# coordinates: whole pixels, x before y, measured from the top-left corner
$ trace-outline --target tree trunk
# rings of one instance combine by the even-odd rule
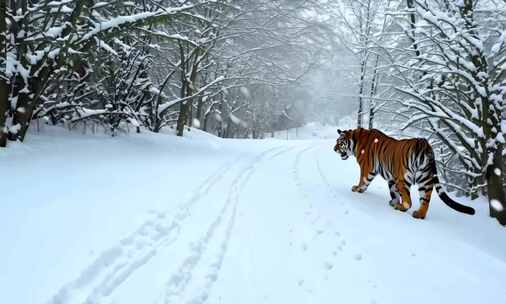
[[[506,225],[506,199],[504,189],[502,184],[503,180],[502,175],[503,177],[502,169],[503,171],[502,147],[495,151],[493,159],[493,164],[488,166],[486,174],[487,184],[487,188],[488,196],[489,200],[490,216],[496,218],[502,226]]]
[[[360,66],[360,75],[359,90],[358,103],[357,124],[357,128],[362,128],[363,124],[363,101],[364,83],[366,68],[365,63],[366,65],[366,57],[365,59],[366,54],[363,54],[361,59]]]
[[[187,81],[186,77],[187,65],[185,62],[185,51],[183,45],[179,44],[180,57],[181,67],[181,90],[180,97],[183,98],[186,96],[187,88]],[[183,136],[184,130],[184,126],[186,122],[187,118],[186,113],[186,108],[185,106],[188,101],[180,103],[180,109],[176,126],[176,132],[177,136]]]
[[[368,128],[371,129],[374,127],[374,117],[376,109],[375,108],[376,102],[374,98],[375,94],[376,95],[378,79],[378,71],[379,55],[377,55],[373,72],[373,76],[371,86],[369,104],[369,113]]]
[[[7,138],[6,117],[9,103],[8,96],[8,80],[5,76],[7,75],[0,75],[0,147],[6,147],[7,143]],[[5,20],[6,14],[6,1],[2,0],[0,4],[0,61],[1,59],[0,65],[3,71],[5,71],[6,45],[5,32],[6,34],[6,24]]]
[[[361,53],[360,68],[359,96],[358,112],[357,119],[357,127],[362,129],[363,125],[364,109],[363,98],[363,94],[365,90],[365,81],[367,69],[367,65],[369,53],[369,44],[371,28],[371,22],[370,18],[371,14],[371,0],[368,0],[367,3],[365,20],[362,19],[362,10],[360,14],[359,22],[361,38],[360,38],[363,43],[363,49]]]
[[[179,136],[183,136],[184,132],[184,127],[188,120],[189,109],[191,106],[191,102],[192,101],[188,100],[186,101],[181,103],[180,106],[180,111],[178,116],[177,125],[176,129],[177,129],[176,135]]]
[[[406,3],[409,10],[410,8],[410,25],[412,32],[410,37],[412,44],[412,46],[414,50],[417,57],[420,56],[420,51],[419,51],[415,37],[414,37],[416,29],[416,22],[414,8],[414,0],[406,0]]]
[[[12,115],[12,125],[14,129],[8,134],[9,140],[18,140],[23,141],[29,126],[35,103],[35,101],[33,97],[37,95],[39,86],[39,80],[29,73],[26,81],[20,75],[16,75],[14,82],[13,93],[17,101],[16,106]],[[23,40],[15,42],[18,50],[18,59],[22,66],[28,66],[28,61],[26,56],[29,46],[27,42]],[[17,35],[18,31],[24,31],[28,26],[28,20],[24,20],[16,26],[19,28],[13,34]],[[24,0],[20,2],[20,8],[23,13],[28,11],[27,1]],[[31,67],[34,69],[37,67]]]
[[[202,130],[207,132],[208,130],[208,121],[210,113],[209,114],[205,114],[203,118],[203,125]]]
[[[7,81],[3,79],[0,79],[0,147],[6,147],[7,143],[7,133],[6,118],[8,107],[9,102],[8,101],[8,90]]]
[[[199,97],[197,101],[197,107],[195,117],[198,120],[199,124],[199,129],[202,129],[202,123],[201,125],[202,120],[202,116],[203,104],[204,104],[203,99],[202,97]]]
[[[193,105],[191,102],[190,105],[188,109],[188,112],[187,123],[189,127],[193,127]]]
[[[375,106],[375,102],[372,100],[370,100],[369,111],[369,116],[368,127],[369,129],[373,129],[374,128],[374,124]]]
[[[194,60],[191,66],[190,80],[187,79],[186,71],[189,69],[183,68],[182,75],[182,80],[181,97],[188,97],[194,94],[195,83],[197,78],[198,73],[199,59],[200,52],[197,50],[194,54]],[[181,103],[180,110],[177,123],[177,136],[183,136],[185,123],[186,124],[190,125],[189,119],[191,119],[191,114],[193,103],[193,98],[191,98]],[[180,46],[180,54],[182,62],[184,62],[184,50],[182,46]]]
[[[38,81],[36,79],[32,80],[28,79],[30,89],[30,93],[20,92],[25,85],[24,80],[20,76],[16,76],[16,81],[15,90],[19,92],[17,96],[17,102],[15,111],[13,115],[12,125],[16,129],[11,133],[9,135],[9,139],[15,141],[15,140],[24,141],[24,139],[28,130],[34,109],[36,105],[36,99],[33,98],[34,95],[38,95],[38,85],[34,84]],[[30,83],[33,83],[31,86]]]
[[[233,127],[233,123],[229,117],[227,120],[227,126],[225,132],[225,136],[223,137],[228,138],[233,138],[233,133],[232,129]]]

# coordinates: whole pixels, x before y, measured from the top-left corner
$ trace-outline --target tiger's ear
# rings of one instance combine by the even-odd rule
[[[340,135],[343,133],[345,132],[339,129],[337,129],[337,133]]]

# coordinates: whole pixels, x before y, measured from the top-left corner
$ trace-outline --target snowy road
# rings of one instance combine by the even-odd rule
[[[354,160],[342,161],[332,151],[333,140],[293,141],[220,141],[220,148],[200,146],[202,152],[185,156],[193,163],[178,164],[173,158],[167,166],[137,163],[135,184],[147,183],[136,192],[121,184],[123,196],[116,201],[113,194],[105,200],[101,189],[100,202],[92,205],[97,213],[67,213],[72,208],[62,204],[48,204],[52,211],[42,212],[40,205],[16,206],[13,194],[3,210],[11,215],[10,220],[4,214],[1,240],[5,247],[0,256],[4,271],[0,275],[0,303],[78,304],[197,303],[430,303],[506,303],[502,281],[506,274],[506,231],[486,217],[486,204],[473,202],[478,214],[474,217],[461,215],[446,207],[434,196],[427,220],[421,221],[389,208],[387,184],[378,177],[365,194],[351,193],[351,187],[358,177],[358,167]],[[175,184],[176,178],[159,181],[165,172],[176,172],[175,177],[190,169],[199,176],[193,183]],[[138,154],[133,154],[90,170],[121,176],[124,172],[111,173],[113,168]],[[146,204],[142,219],[137,209],[128,207],[138,201],[140,197],[159,197],[154,205]],[[83,173],[74,178],[84,187],[99,175]],[[6,183],[19,184],[23,177],[13,169],[14,178]],[[76,217],[60,221],[51,217],[59,208],[63,217]],[[39,186],[47,192],[54,181],[48,180]],[[142,170],[148,170],[160,178],[149,180]],[[83,210],[90,207],[89,203],[81,203],[76,208]],[[97,188],[89,186],[87,195],[92,197]],[[22,207],[34,209],[25,214],[17,209]],[[120,144],[113,142],[108,148],[115,151]],[[35,160],[33,166],[45,166]],[[193,143],[183,143],[193,149]]]

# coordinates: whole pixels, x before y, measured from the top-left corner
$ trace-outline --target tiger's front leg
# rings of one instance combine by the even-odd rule
[[[355,192],[361,193],[365,192],[372,181],[377,174],[378,173],[372,172],[368,171],[370,170],[364,170],[361,166],[361,174],[360,179],[358,185],[356,185],[352,186],[352,191]]]

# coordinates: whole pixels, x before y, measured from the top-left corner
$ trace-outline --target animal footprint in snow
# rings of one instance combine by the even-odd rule
[[[163,219],[167,217],[167,213],[163,212],[159,212],[158,214],[157,212],[157,216],[159,219]]]
[[[211,281],[214,282],[216,281],[218,277],[217,273],[213,273],[206,275],[206,278]]]
[[[314,235],[312,239],[313,240],[314,240],[323,234],[325,232],[322,230],[317,230]]]
[[[341,240],[341,241],[337,248],[339,251],[342,251],[345,246],[346,246],[346,242],[345,240]]]
[[[324,268],[328,271],[332,269],[334,266],[333,264],[329,262],[325,262],[324,264]]]
[[[363,256],[360,254],[356,254],[354,257],[355,260],[359,261],[363,259]]]
[[[170,226],[168,224],[162,223],[158,223],[154,228],[154,230],[160,234],[164,234],[168,232],[170,230]]]
[[[132,237],[129,237],[125,238],[121,240],[120,241],[121,246],[126,247],[131,246],[133,243],[133,239]]]
[[[142,237],[138,237],[135,242],[135,248],[138,249],[142,249],[147,246],[147,244],[150,242],[145,239],[147,238]]]
[[[150,225],[145,225],[147,226],[142,227],[140,231],[139,232],[140,235],[143,236],[147,236],[150,232]]]
[[[302,251],[307,251],[308,247],[306,243],[303,243],[301,247]]]

